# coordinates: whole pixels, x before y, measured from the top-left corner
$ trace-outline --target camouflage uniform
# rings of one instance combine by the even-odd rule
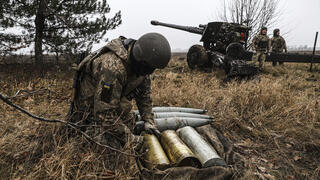
[[[262,69],[264,65],[264,63],[266,59],[266,54],[269,52],[270,48],[270,40],[268,36],[260,33],[253,38],[252,43],[252,50],[257,52],[253,55],[252,59],[255,64],[257,64],[259,61],[259,68]]]
[[[80,76],[81,78],[79,85],[78,83],[77,95],[74,101],[74,115],[72,120],[83,124],[96,125],[101,126],[100,130],[94,129],[95,136],[98,132],[95,131],[107,131],[115,135],[121,139],[127,130],[132,128],[135,123],[135,115],[131,111],[132,105],[130,101],[134,98],[141,115],[142,120],[153,123],[151,91],[151,81],[149,75],[143,76],[138,76],[131,70],[129,59],[132,43],[126,47],[124,46],[123,42],[126,38],[120,37],[120,38],[113,40],[104,47],[99,52],[90,55],[83,60],[78,67],[81,72]]]
[[[273,52],[278,53],[282,53],[283,51],[287,52],[286,42],[283,37],[279,35],[280,36],[276,36],[274,35],[271,40],[272,53]],[[277,61],[273,61],[273,62],[274,67],[277,63]],[[283,62],[279,62],[279,64],[283,64]]]

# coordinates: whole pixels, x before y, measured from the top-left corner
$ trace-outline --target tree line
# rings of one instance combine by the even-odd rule
[[[35,63],[40,66],[43,64],[43,52],[54,53],[58,56],[62,54],[69,53],[74,54],[82,50],[90,51],[92,47],[93,43],[98,43],[101,41],[106,41],[105,36],[107,31],[114,29],[122,23],[120,11],[111,16],[109,14],[111,9],[106,0],[9,0],[0,2],[0,55],[4,55],[9,54],[23,48],[30,47],[34,47]]]

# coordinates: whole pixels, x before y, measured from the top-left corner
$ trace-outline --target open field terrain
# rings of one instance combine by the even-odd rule
[[[315,65],[315,72],[308,72],[309,64],[286,64],[282,66],[273,67],[267,62],[266,72],[256,76],[249,80],[240,80],[224,81],[224,71],[218,70],[210,72],[194,71],[189,70],[183,58],[178,55],[170,63],[169,67],[162,70],[158,70],[152,75],[153,85],[153,98],[155,106],[177,106],[201,108],[208,109],[210,115],[216,118],[214,124],[235,145],[235,150],[245,157],[248,170],[243,179],[320,179],[320,65]],[[110,172],[104,156],[109,150],[96,148],[75,132],[74,136],[65,136],[66,129],[60,124],[52,124],[40,122],[30,118],[18,112],[1,101],[0,106],[0,179],[94,179],[101,177],[106,179],[119,178],[128,178],[130,175],[126,169],[120,169],[115,172]],[[69,107],[73,74],[69,67],[53,66],[47,69],[43,79],[30,65],[0,65],[0,92],[8,96],[16,96],[10,99],[32,113],[52,119],[64,119]]]

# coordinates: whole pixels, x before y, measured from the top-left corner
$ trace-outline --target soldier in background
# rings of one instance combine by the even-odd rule
[[[268,36],[267,35],[267,29],[266,27],[262,27],[260,33],[253,38],[252,43],[252,49],[254,53],[254,54],[252,57],[253,62],[257,65],[258,61],[259,63],[259,69],[262,70],[264,66],[264,63],[266,59],[266,55],[270,52],[270,40]]]
[[[78,65],[79,78],[74,99],[70,120],[79,124],[90,125],[86,129],[87,133],[94,138],[109,144],[117,139],[121,141],[121,144],[126,143],[130,137],[135,121],[136,116],[131,111],[132,105],[130,100],[135,99],[139,111],[141,116],[141,120],[145,121],[145,132],[152,134],[160,134],[154,122],[152,110],[151,85],[150,75],[157,68],[165,68],[171,58],[171,48],[166,38],[160,34],[156,33],[149,33],[144,35],[137,40],[129,39],[122,37],[113,40],[97,52],[89,55]]]
[[[272,52],[278,53],[287,52],[286,42],[282,36],[280,36],[280,30],[278,29],[274,29],[273,34],[273,36],[271,40],[271,44]],[[272,64],[274,66],[276,66],[277,62],[278,61],[273,61]],[[282,63],[284,62],[279,62],[280,65],[284,64]]]

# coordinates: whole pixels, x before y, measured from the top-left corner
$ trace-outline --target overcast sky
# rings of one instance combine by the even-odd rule
[[[111,15],[115,12],[121,10],[123,23],[115,30],[109,31],[106,36],[110,39],[116,38],[120,35],[130,38],[138,38],[145,33],[152,32],[158,32],[166,36],[170,43],[172,49],[188,49],[191,45],[199,43],[200,35],[193,34],[181,31],[158,26],[152,26],[150,23],[151,20],[157,20],[165,22],[183,25],[196,26],[200,24],[206,24],[211,21],[218,21],[217,12],[221,7],[223,0],[138,0],[107,0],[112,10],[110,14]],[[320,0],[280,0],[280,7],[283,14],[279,22],[279,26],[283,32],[290,32],[285,36],[288,45],[304,45],[313,46],[316,31],[320,31]],[[95,45],[95,49],[104,45],[102,44]],[[272,29],[269,29],[268,34],[272,34]],[[318,47],[320,44],[320,39],[318,42]]]

